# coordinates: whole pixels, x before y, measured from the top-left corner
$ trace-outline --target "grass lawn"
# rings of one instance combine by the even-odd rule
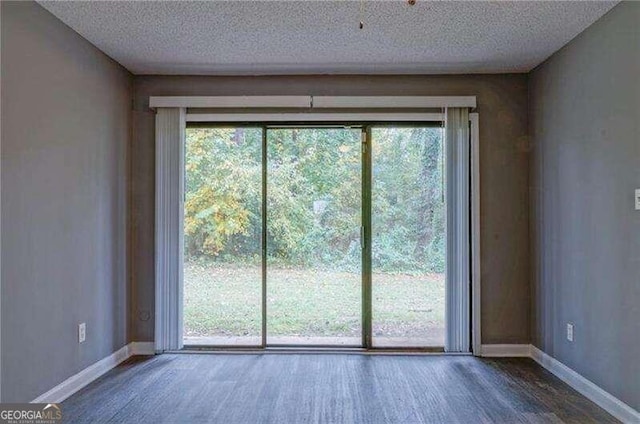
[[[361,333],[361,276],[353,273],[312,270],[269,268],[267,284],[267,315],[268,333],[272,336],[310,336],[359,337]],[[184,268],[184,333],[186,337],[203,336],[260,336],[261,322],[261,267],[239,267],[187,262]],[[388,337],[420,337],[431,331],[444,329],[444,276],[440,274],[410,275],[399,274],[373,274],[373,335]]]

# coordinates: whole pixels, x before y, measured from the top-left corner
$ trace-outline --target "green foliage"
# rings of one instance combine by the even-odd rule
[[[267,237],[269,263],[284,266],[300,266],[349,271],[360,270],[361,176],[360,129],[273,129],[268,131],[267,162]],[[443,271],[445,246],[444,227],[444,205],[442,199],[442,155],[440,130],[433,128],[375,128],[373,134],[373,266],[376,271],[411,273]],[[261,252],[262,155],[260,128],[211,128],[207,129],[188,129],[186,151],[185,250],[188,258],[204,257],[222,262],[244,262],[259,263]]]
[[[375,128],[372,133],[373,145],[373,165],[372,212],[373,238],[372,255],[374,270],[389,272],[444,272],[446,242],[444,225],[445,211],[443,196],[443,164],[441,131],[437,128]]]
[[[186,256],[205,255],[215,257],[220,255],[248,259],[260,257],[261,175],[260,130],[226,129],[189,129],[185,159],[186,179],[185,216]]]

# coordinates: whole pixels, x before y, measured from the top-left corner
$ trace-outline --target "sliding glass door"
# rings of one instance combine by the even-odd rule
[[[443,175],[444,163],[442,129],[438,127],[372,127],[371,132],[372,156],[372,179],[371,184],[372,216],[372,347],[427,347],[444,346],[445,336],[445,263],[446,244],[444,186]]]
[[[257,124],[253,126],[189,126],[186,133],[185,158],[184,241],[183,284],[184,344],[188,346],[335,346],[387,348],[442,348],[445,336],[445,271],[447,238],[445,226],[443,133],[439,126],[371,125],[290,126]]]
[[[188,128],[186,133],[185,152],[184,251],[183,276],[183,332],[185,345],[205,345],[222,346],[261,345],[262,317],[262,272],[261,268],[262,224],[262,128],[218,127],[214,128]]]
[[[268,345],[289,345],[362,346],[361,275],[361,247],[360,240],[361,218],[361,130],[340,128],[268,128],[266,133],[267,145],[267,268],[266,292],[267,304],[266,324]]]

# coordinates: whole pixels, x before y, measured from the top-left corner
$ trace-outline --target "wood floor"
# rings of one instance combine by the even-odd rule
[[[617,422],[614,418],[529,359],[480,359],[469,356],[402,356],[346,354],[168,354],[151,357],[133,357],[64,402],[62,408],[65,422],[154,423],[392,423],[561,423]]]

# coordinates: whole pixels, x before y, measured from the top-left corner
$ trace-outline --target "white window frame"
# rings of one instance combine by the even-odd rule
[[[361,108],[383,108],[389,110],[396,108],[430,108],[463,107],[475,108],[476,100],[474,96],[460,97],[434,97],[412,96],[391,97],[289,96],[252,96],[196,97],[168,96],[170,97],[150,97],[150,107],[157,108],[156,129],[156,267],[155,350],[159,352],[182,349],[182,266],[183,244],[184,152],[186,122],[324,122],[391,121],[395,122],[440,121],[444,120],[444,114],[416,112],[324,113],[321,108],[352,108],[356,105]],[[474,355],[481,355],[481,284],[480,253],[480,174],[479,151],[479,114],[472,111],[469,115],[470,129],[470,207],[471,305],[471,347]],[[186,110],[190,108],[239,108],[253,109],[281,107],[305,109],[295,113],[241,113],[200,113]],[[174,110],[173,118],[168,118],[167,110]]]

